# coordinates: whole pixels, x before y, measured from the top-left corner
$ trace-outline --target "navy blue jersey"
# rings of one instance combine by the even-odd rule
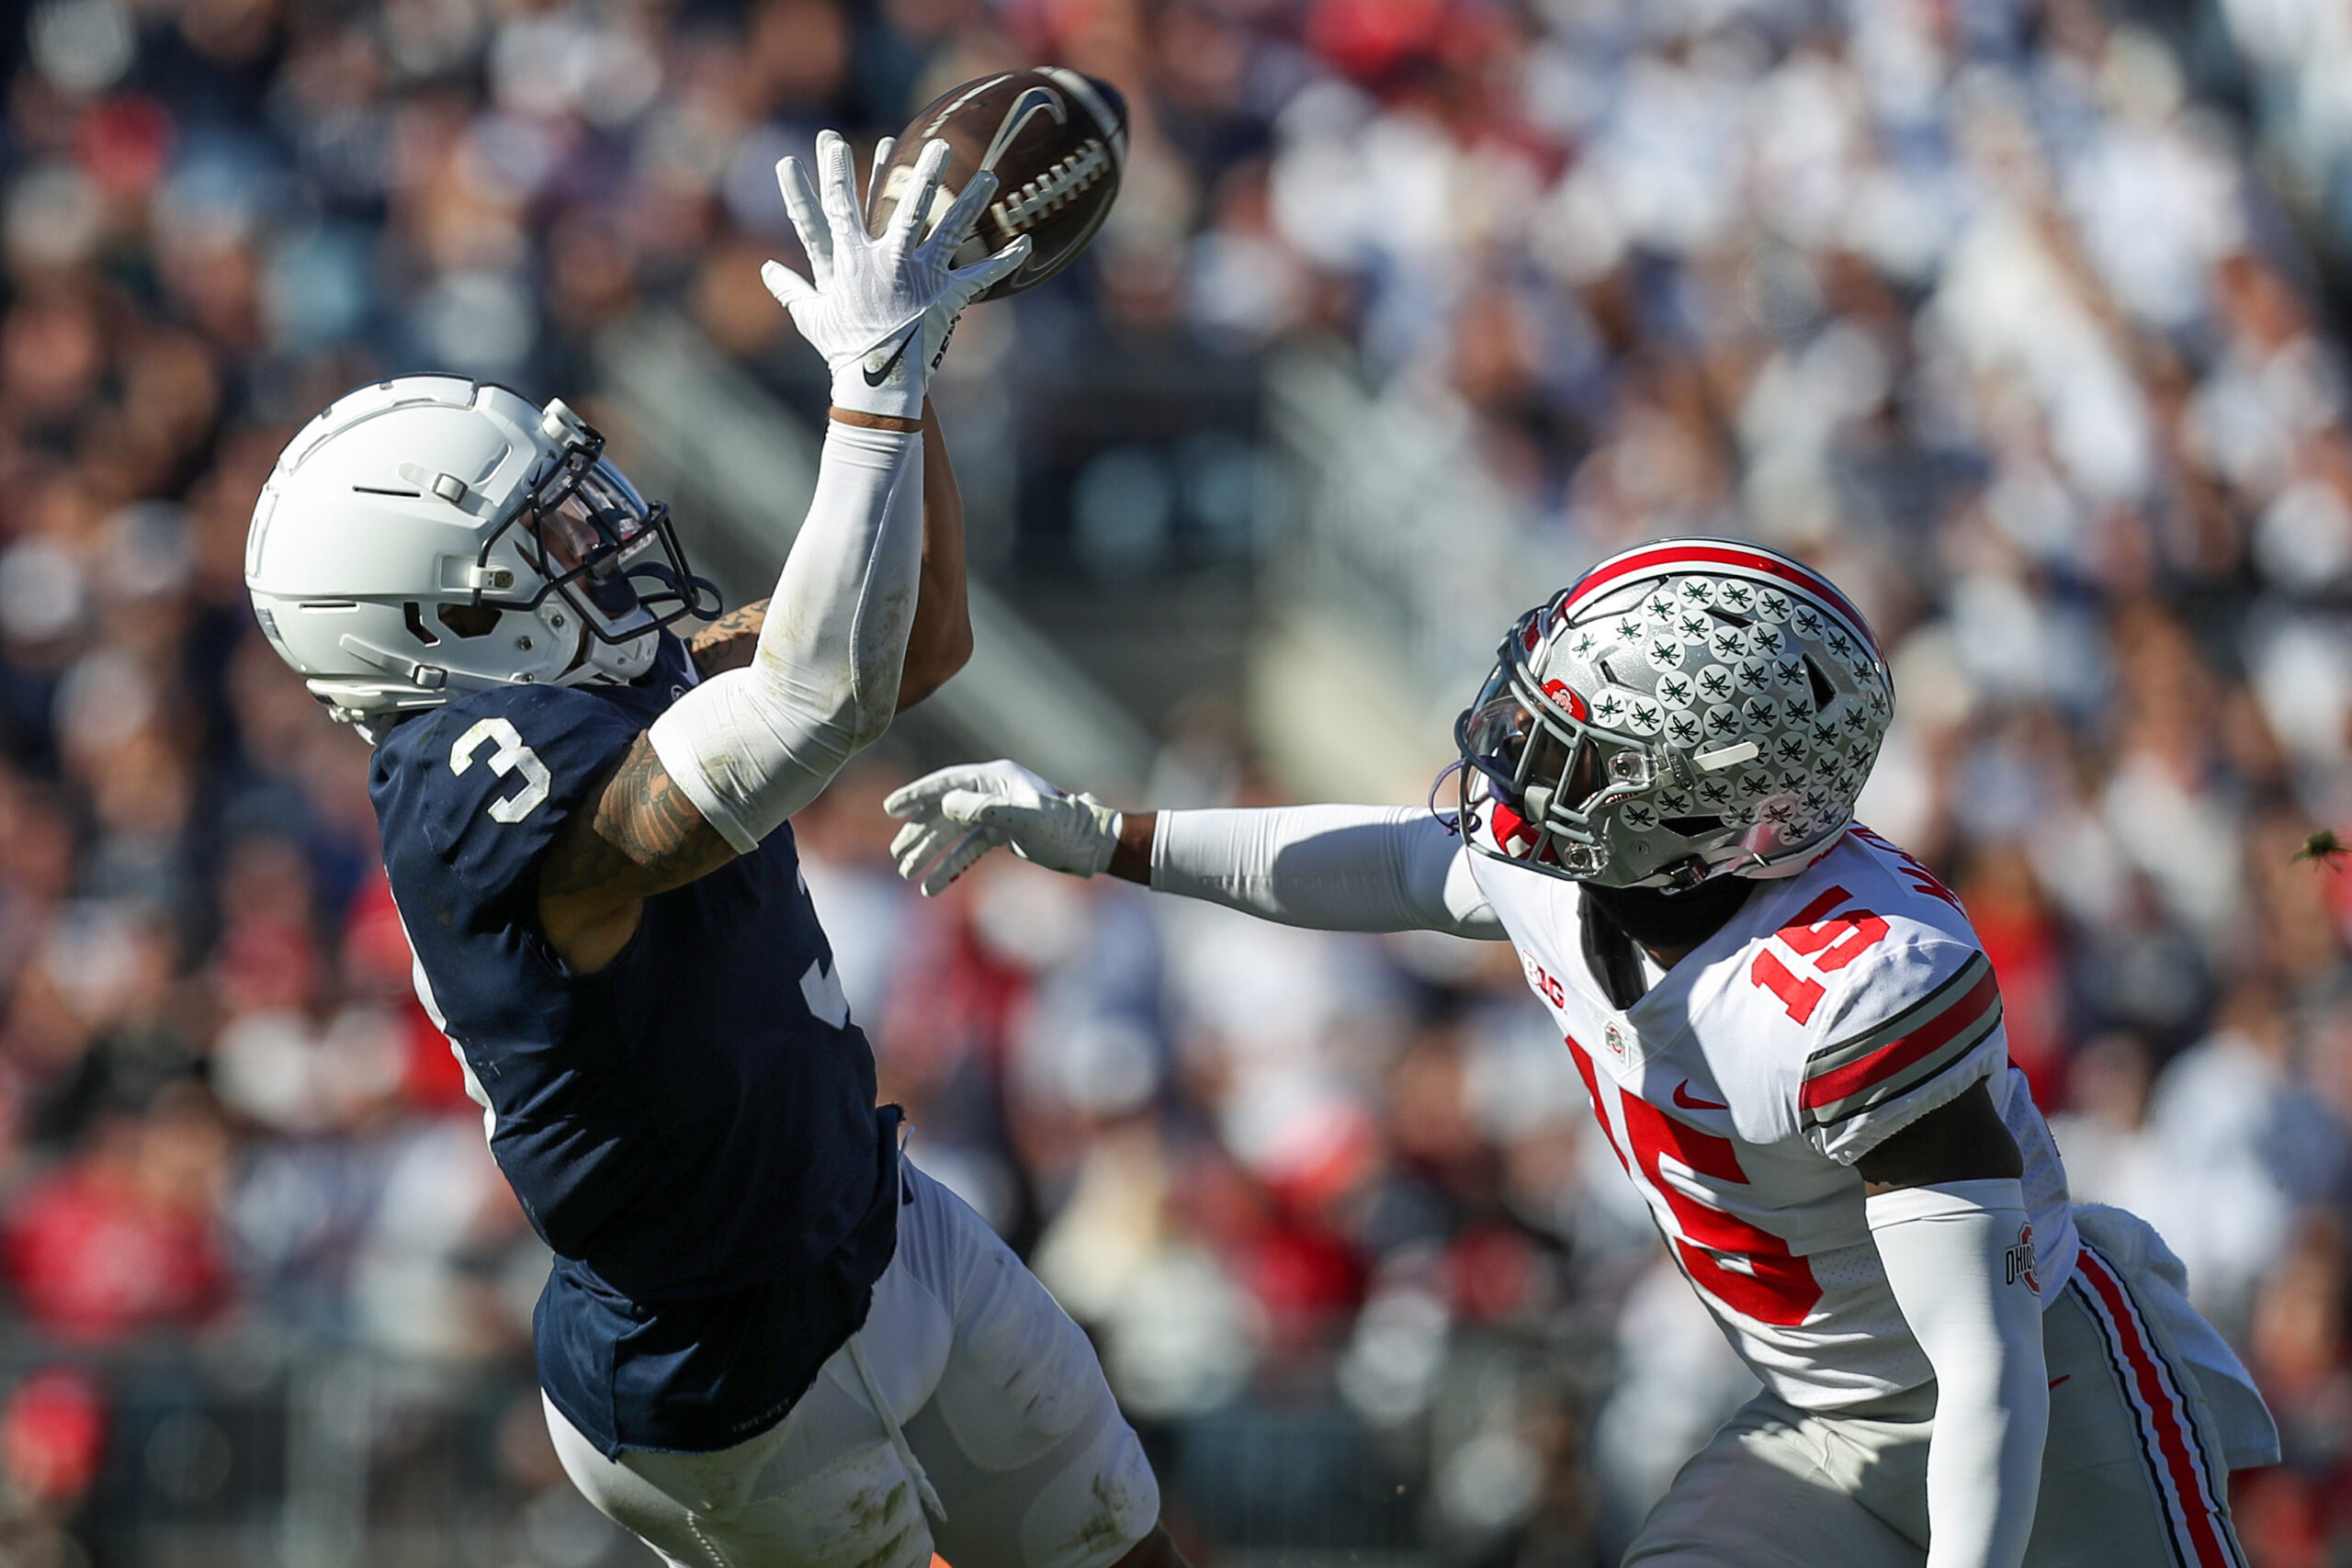
[[[538,1233],[560,1257],[535,1319],[541,1381],[559,1409],[609,1454],[626,1447],[706,1450],[729,1446],[776,1421],[862,1319],[895,1242],[895,1112],[876,1112],[873,1056],[844,1000],[786,829],[710,874],[645,902],[640,926],[615,961],[594,975],[574,975],[547,944],[537,916],[537,863],[568,818],[635,738],[693,681],[683,645],[668,637],[655,671],[632,686],[519,686],[468,695],[397,727],[376,749],[371,784],[392,892],[418,957],[421,993],[455,1044],[489,1124],[492,1151]]]

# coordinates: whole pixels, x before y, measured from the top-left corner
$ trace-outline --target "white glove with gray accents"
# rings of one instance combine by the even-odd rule
[[[778,184],[808,259],[812,281],[771,259],[761,276],[805,339],[823,355],[833,378],[831,401],[837,407],[898,419],[920,420],[928,374],[956,316],[972,299],[1021,264],[1030,246],[1025,235],[969,267],[955,268],[951,261],[998,186],[992,173],[978,172],[927,236],[917,231],[947,165],[951,150],[943,140],[927,142],[917,163],[909,198],[900,202],[879,239],[868,235],[848,143],[835,131],[824,130],[817,137],[818,186],[797,157],[777,164]],[[876,159],[876,178],[891,154],[887,143]]]
[[[1051,870],[1087,878],[1106,870],[1119,843],[1122,816],[1087,794],[1069,794],[1015,761],[1001,760],[990,763],[956,765],[935,772],[892,793],[883,803],[888,815],[908,821],[891,844],[901,877],[919,882],[923,895],[933,897],[996,845],[1009,843],[1017,856]]]

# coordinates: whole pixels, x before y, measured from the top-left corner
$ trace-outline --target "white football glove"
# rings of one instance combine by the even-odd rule
[[[798,159],[787,157],[777,165],[778,184],[809,262],[813,283],[772,259],[762,267],[763,282],[789,312],[799,333],[823,355],[832,375],[833,405],[892,418],[920,419],[928,375],[956,317],[972,298],[1020,265],[1029,250],[1025,235],[970,267],[955,268],[950,262],[996,189],[996,176],[985,171],[974,175],[928,235],[918,232],[922,215],[929,211],[951,152],[943,140],[927,143],[913,170],[911,186],[878,239],[867,235],[848,144],[837,132],[825,130],[816,139],[820,185],[815,187]],[[890,156],[887,145],[876,161],[876,176]]]
[[[892,793],[883,804],[889,816],[908,821],[893,840],[892,851],[902,878],[919,882],[923,895],[934,897],[996,844],[1009,844],[1022,859],[1069,874],[1088,878],[1106,869],[1119,842],[1122,817],[1088,794],[1070,795],[1015,761],[1001,761],[943,768]]]

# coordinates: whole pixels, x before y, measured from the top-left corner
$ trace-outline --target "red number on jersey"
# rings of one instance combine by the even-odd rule
[[[1748,1318],[1780,1326],[1802,1325],[1823,1294],[1805,1258],[1792,1254],[1785,1240],[1694,1197],[1665,1178],[1661,1161],[1669,1157],[1694,1174],[1726,1182],[1747,1183],[1732,1141],[1700,1130],[1633,1096],[1613,1092],[1634,1156],[1630,1163],[1604,1109],[1600,1082],[1587,1053],[1571,1036],[1565,1040],[1590,1096],[1598,1123],[1623,1168],[1673,1214],[1679,1235],[1668,1237],[1672,1253],[1693,1285]]]
[[[1832,886],[1808,905],[1777,933],[1794,952],[1810,959],[1815,970],[1831,974],[1844,967],[1888,934],[1887,922],[1877,914],[1858,908],[1832,917],[1829,911],[1851,896],[1841,886]]]
[[[1775,934],[1821,973],[1836,973],[1889,934],[1888,925],[1880,915],[1859,908],[1833,915],[1829,912],[1851,896],[1845,888],[1834,885],[1817,897]],[[1826,990],[1819,981],[1799,978],[1768,948],[1759,950],[1750,967],[1751,982],[1778,997],[1792,1020],[1801,1025],[1807,1023]]]
[[[1751,965],[1750,977],[1754,984],[1771,992],[1781,1000],[1790,1017],[1800,1025],[1807,1023],[1815,1008],[1826,995],[1826,988],[1819,981],[1798,978],[1768,948],[1758,953]]]

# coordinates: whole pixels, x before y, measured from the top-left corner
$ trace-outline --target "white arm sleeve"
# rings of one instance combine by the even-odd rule
[[[747,854],[774,829],[815,797],[851,755],[880,736],[894,716],[906,648],[919,595],[922,535],[921,435],[829,422],[815,493],[773,594],[751,665],[710,677],[683,695],[653,723],[649,738],[665,770],[733,849]]]
[[[2041,1303],[2033,1279],[2028,1213],[2019,1180],[1984,1179],[1902,1189],[1868,1197],[1865,1214],[1898,1305],[1937,1374],[1938,1400],[1928,1467],[1928,1568],[2017,1568],[2023,1559],[2035,1514],[2048,1415]]]
[[[1506,940],[1506,933],[1473,877],[1463,840],[1424,808],[1325,805],[1275,809],[1159,812],[1153,843],[1151,887],[1214,902],[1284,924],[1329,931],[1382,931],[1429,930],[1484,940]]]

